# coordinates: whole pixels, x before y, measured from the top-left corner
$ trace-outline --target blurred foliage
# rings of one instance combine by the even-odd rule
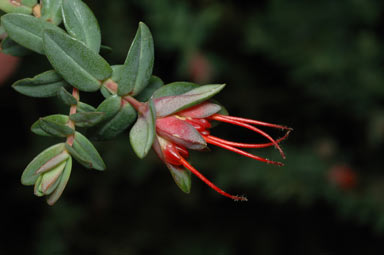
[[[34,198],[29,189],[19,184],[19,177],[26,164],[36,152],[46,147],[51,140],[30,135],[28,128],[39,116],[49,114],[62,106],[54,100],[38,101],[17,94],[10,89],[11,82],[48,69],[47,61],[36,55],[25,57],[16,75],[1,87],[0,97],[3,116],[3,143],[10,146],[0,160],[5,187],[2,192],[6,217],[0,228],[7,231],[7,238],[0,241],[0,254],[20,253],[41,254],[270,254],[345,254],[352,253],[377,254],[383,250],[381,243],[384,229],[384,179],[382,163],[384,128],[383,16],[384,2],[377,0],[292,0],[248,1],[190,0],[114,0],[112,5],[102,1],[86,1],[94,10],[101,26],[104,44],[112,47],[113,52],[105,56],[111,63],[122,63],[139,21],[143,20],[152,30],[156,46],[155,74],[163,78],[166,83],[173,80],[191,80],[205,82],[224,82],[229,85],[217,98],[233,114],[291,126],[296,130],[284,145],[287,156],[284,167],[268,166],[215,148],[209,153],[192,153],[191,162],[220,187],[229,192],[244,192],[250,201],[246,203],[235,203],[219,196],[194,177],[191,195],[184,195],[174,184],[167,170],[153,153],[140,162],[129,148],[127,134],[121,135],[117,141],[97,144],[109,169],[103,173],[95,173],[75,166],[70,182],[59,203],[52,208]],[[221,125],[213,130],[216,136],[245,141],[258,140],[241,129]],[[263,149],[255,153],[275,159],[279,157],[277,152]]]

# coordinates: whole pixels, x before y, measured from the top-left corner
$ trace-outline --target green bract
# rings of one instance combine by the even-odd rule
[[[46,30],[44,34],[44,50],[50,62],[55,69],[55,70],[59,72],[65,80],[75,87],[82,91],[96,91],[101,87],[102,81],[110,77],[112,73],[112,70],[108,63],[99,55],[85,46],[83,43],[71,37],[65,33],[52,30]]]
[[[167,163],[168,164],[166,164],[174,180],[177,185],[182,191],[186,193],[190,193],[191,185],[191,172],[185,169],[180,167],[180,168]]]
[[[139,158],[144,158],[149,151],[153,143],[155,135],[156,109],[155,111],[154,105],[152,100],[150,100],[147,105],[148,109],[143,115],[139,116],[136,122],[132,128],[130,132],[130,142],[133,149],[136,154]]]
[[[154,52],[153,39],[151,33],[149,29],[144,23],[140,22],[138,30],[130,48],[126,59],[124,64],[120,70],[120,76],[117,81],[119,83],[118,94],[122,96],[129,93],[133,95],[137,95],[148,83],[150,78],[151,78],[154,60]]]
[[[67,1],[64,0],[62,7],[62,14],[65,27],[69,34],[74,37],[81,41],[86,45],[92,50],[97,53],[99,52],[101,41],[101,35],[99,27],[97,20],[91,11],[86,4],[79,0],[75,0]]]
[[[68,85],[59,74],[52,70],[50,70],[36,76],[32,78],[28,78],[17,81],[12,86],[15,90],[22,94],[33,97],[40,97],[38,98],[51,97],[57,95],[58,91],[63,87]]]
[[[174,82],[163,86],[156,90],[153,94],[153,98],[156,98],[168,96],[173,96],[182,94],[187,92],[198,87],[199,87],[199,85],[191,82]]]
[[[43,34],[44,30],[49,29],[58,32],[62,32],[62,29],[50,23],[38,18],[29,15],[17,13],[10,13],[12,14],[7,14],[1,17],[1,22],[3,27],[4,27],[10,38],[19,44],[38,53],[44,54],[43,45]]]
[[[156,113],[158,117],[163,117],[190,107],[199,103],[207,100],[218,93],[224,88],[225,84],[219,85],[220,84],[214,85],[207,85],[198,87],[187,92],[176,96],[168,96],[160,97],[154,100],[156,109]]]

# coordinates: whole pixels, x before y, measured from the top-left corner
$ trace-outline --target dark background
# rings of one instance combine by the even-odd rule
[[[379,0],[272,0],[268,1],[202,0],[191,1],[183,0],[114,0],[110,1],[86,1],[99,19],[104,44],[112,47],[112,53],[102,55],[112,64],[121,64],[124,60],[139,21],[143,21],[150,27],[154,37],[156,58],[154,73],[167,83],[178,80],[194,81],[198,83],[226,83],[227,87],[215,98],[225,105],[231,114],[294,127],[294,133],[282,144],[287,156],[284,167],[271,166],[213,147],[211,152],[191,153],[191,163],[220,187],[231,193],[247,195],[249,202],[234,202],[219,195],[193,176],[192,194],[186,195],[177,188],[166,168],[152,151],[145,160],[138,160],[130,148],[127,132],[113,141],[95,143],[109,168],[104,172],[90,171],[75,163],[69,184],[60,200],[52,207],[33,195],[33,188],[20,185],[21,173],[30,160],[42,150],[58,140],[38,137],[29,132],[30,125],[41,116],[68,111],[57,99],[32,99],[16,93],[10,86],[15,80],[36,75],[50,68],[42,56],[32,55],[22,58],[17,70],[0,88],[1,140],[2,151],[0,158],[2,216],[0,226],[3,236],[0,240],[0,254],[216,254],[220,255],[239,254],[382,254],[384,237],[384,181],[383,168],[384,108],[384,37],[384,2]],[[215,135],[238,141],[258,142],[263,140],[243,129],[222,125],[212,130]],[[258,155],[280,160],[278,152],[271,149],[252,150]],[[96,105],[101,101],[101,95],[81,93],[85,102]],[[274,130],[267,130],[276,137],[282,134]]]

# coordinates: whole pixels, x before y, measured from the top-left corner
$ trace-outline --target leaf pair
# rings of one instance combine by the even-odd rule
[[[134,96],[139,94],[148,84],[151,79],[154,61],[154,50],[153,39],[151,33],[149,29],[144,23],[140,22],[137,32],[129,50],[124,64],[117,69],[114,76],[114,80],[119,84],[117,95],[124,96],[129,94]]]
[[[60,143],[46,149],[33,159],[28,165],[23,172],[21,179],[22,184],[27,185],[35,185],[35,194],[38,196],[49,195],[47,201],[49,205],[53,205],[58,200],[62,193],[69,179],[72,167],[72,159],[68,153],[66,152],[64,143]]]

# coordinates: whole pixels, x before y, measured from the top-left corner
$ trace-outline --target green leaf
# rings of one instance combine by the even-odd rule
[[[35,183],[35,195],[37,190],[38,192],[37,196],[38,195],[39,197],[42,193],[44,195],[48,195],[53,192],[53,191],[57,186],[59,184],[61,175],[65,167],[66,163],[66,161],[59,163],[56,167],[55,167],[49,171],[43,174],[42,173],[42,177],[40,181]]]
[[[44,117],[45,120],[56,123],[58,125],[62,126],[67,124],[69,120],[69,118],[67,115],[55,114],[56,115],[51,115]],[[39,118],[31,127],[31,131],[36,134],[38,135],[45,136],[53,136],[49,133],[48,133],[41,128],[40,125],[40,120]]]
[[[95,125],[100,122],[103,118],[104,114],[103,112],[81,112],[79,113],[78,113],[70,115],[70,119],[75,122],[75,125],[81,127],[91,127]]]
[[[32,12],[32,8],[16,1],[4,0],[0,0],[0,10],[1,10],[7,13],[18,13],[31,14]]]
[[[119,86],[118,91],[118,95],[125,95],[129,93],[133,95],[137,95],[148,83],[151,78],[154,60],[154,50],[153,39],[151,33],[149,29],[144,23],[140,22],[139,27],[136,34],[128,53],[127,57],[123,66],[120,79],[118,81]]]
[[[98,126],[93,130],[94,138],[99,140],[110,139],[117,136],[129,127],[133,123],[136,118],[137,114],[135,110],[129,103],[125,102],[121,102],[120,98],[119,108],[116,114],[112,116],[112,114],[115,110],[116,105],[111,105],[111,111],[108,115],[109,118]],[[115,98],[111,104],[116,104]],[[102,109],[98,108],[98,111],[102,111]],[[111,98],[114,96],[110,97]],[[116,97],[119,98],[121,97]]]
[[[7,37],[2,41],[1,46],[1,51],[2,53],[14,56],[21,57],[26,55],[30,53],[31,51],[20,45],[8,37]]]
[[[74,97],[63,87],[62,87],[58,90],[57,95],[61,100],[64,104],[68,106],[75,105],[78,103],[75,97]]]
[[[121,72],[123,65],[111,65],[112,71],[111,81],[112,79],[115,83],[116,82],[120,79]],[[111,92],[106,86],[102,86],[101,90],[100,90],[102,94],[105,98],[107,98],[116,93]],[[107,81],[103,84],[105,85],[108,81]]]
[[[10,13],[12,14],[7,14],[1,17],[1,22],[4,27],[10,38],[16,42],[24,47],[32,50],[40,54],[44,54],[43,45],[43,34],[44,30],[49,29],[58,32],[64,31],[56,26],[43,20],[30,15],[23,14],[17,13]]]
[[[61,137],[66,137],[74,133],[74,130],[68,126],[67,125],[63,125],[50,119],[42,118],[40,118],[39,121],[39,125],[41,129],[52,136]]]
[[[62,7],[62,0],[41,0],[42,9],[41,10],[41,18],[48,22],[50,22],[56,25],[60,24],[62,20],[61,5]]]
[[[36,181],[38,179],[38,175],[35,174],[37,170],[51,159],[53,158],[62,152],[63,152],[64,148],[64,143],[59,143],[48,148],[42,152],[31,161],[28,165],[23,172],[21,179],[21,183],[24,185],[33,185]]]
[[[62,77],[72,85],[80,90],[89,92],[98,90],[101,87],[102,81],[110,77],[112,73],[112,70],[108,63],[99,55],[88,48],[81,42],[64,33],[52,30],[46,30],[44,34],[44,50],[51,64],[62,76]]]
[[[142,159],[146,156],[150,149],[153,143],[155,135],[155,128],[156,114],[152,100],[148,101],[148,109],[145,114],[139,116],[136,122],[132,128],[130,132],[130,142],[133,149],[137,156]]]
[[[32,78],[28,78],[17,81],[11,86],[18,92],[27,96],[36,97],[40,98],[51,97],[57,95],[58,90],[63,87],[68,85],[59,74],[52,70],[50,70],[36,76]]]
[[[170,164],[166,164],[174,180],[177,185],[182,191],[186,193],[190,193],[191,185],[191,172],[183,168],[174,166]]]
[[[86,4],[80,0],[73,0],[69,1],[64,1],[62,7],[62,14],[65,27],[69,34],[74,37],[83,42],[92,50],[97,53],[99,52],[101,41],[101,35],[99,26],[97,20],[92,12]]]
[[[87,168],[92,168],[92,163],[85,158],[84,155],[79,152],[73,148],[73,147],[66,143],[65,146],[66,149],[75,160],[82,165]]]
[[[198,87],[187,92],[186,93],[174,96],[167,96],[155,99],[156,113],[158,117],[163,117],[182,110],[191,107],[200,103],[207,100],[215,95],[222,90],[226,86],[223,84],[215,84],[213,85],[206,85]]]
[[[85,160],[90,163],[90,165],[85,167],[87,167],[92,168],[98,170],[104,170],[106,167],[101,157],[94,146],[93,145],[87,138],[77,131],[75,134],[74,144],[73,142],[72,148]]]
[[[48,204],[52,206],[60,197],[64,190],[68,182],[70,175],[72,167],[72,159],[70,156],[67,160],[65,167],[61,176],[60,181],[57,187],[56,188],[48,198],[47,201]]]
[[[32,7],[33,7],[37,4],[38,0],[21,0],[21,4],[25,6]]]
[[[136,99],[142,102],[144,102],[148,101],[156,90],[160,88],[164,84],[162,80],[158,77],[156,76],[152,76],[148,84],[136,97]]]
[[[120,109],[121,105],[121,97],[117,96],[118,95],[113,95],[104,100],[97,108],[97,112],[102,112],[104,113],[103,120],[108,120],[110,119],[117,114]]]
[[[199,85],[194,83],[188,82],[174,82],[163,86],[156,90],[153,94],[153,98],[156,98],[168,96],[173,96],[182,94],[187,92],[198,87],[199,87]]]
[[[96,110],[97,109],[92,106],[88,104],[82,102],[78,102],[77,107],[77,112],[95,112]]]

